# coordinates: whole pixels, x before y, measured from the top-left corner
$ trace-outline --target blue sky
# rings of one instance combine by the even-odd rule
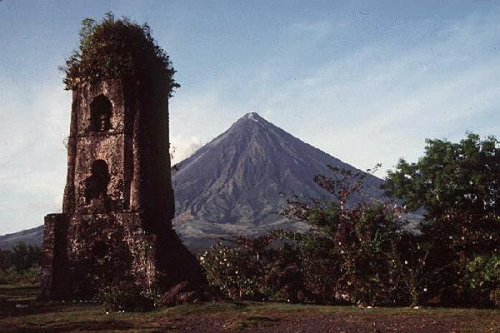
[[[176,161],[184,158],[222,132],[245,113],[253,111],[305,141],[361,169],[369,168],[379,162],[384,165],[380,177],[402,157],[415,161],[422,153],[426,138],[446,138],[459,141],[467,130],[484,135],[500,135],[500,1],[477,0],[353,1],[180,1],[40,1],[2,0],[0,6],[0,235],[43,224],[43,215],[60,210],[66,175],[66,153],[63,141],[68,134],[71,93],[64,91],[58,67],[77,45],[80,22],[85,17],[101,18],[108,11],[150,24],[158,42],[170,55],[177,72],[176,79],[182,86],[171,101],[171,140],[176,149]]]

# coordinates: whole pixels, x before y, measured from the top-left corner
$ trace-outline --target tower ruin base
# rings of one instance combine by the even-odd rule
[[[185,280],[194,286],[202,284],[202,275],[196,259],[183,245],[175,232],[168,229],[164,232],[145,230],[145,215],[135,212],[115,213],[82,215],[50,214],[45,217],[44,243],[42,251],[42,290],[41,297],[55,299],[75,298],[86,299],[91,298],[105,287],[121,281],[129,279],[139,288],[146,291],[152,288],[167,289]]]

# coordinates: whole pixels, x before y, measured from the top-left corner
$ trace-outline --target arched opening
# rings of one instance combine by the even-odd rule
[[[86,204],[90,204],[92,200],[99,199],[103,199],[107,197],[107,187],[110,180],[109,170],[107,163],[103,160],[97,160],[93,162],[91,169],[91,174],[85,181],[85,189],[84,193],[85,199]]]
[[[94,98],[90,104],[91,118],[91,122],[90,129],[95,132],[105,131],[111,129],[112,104],[108,98],[102,94]]]

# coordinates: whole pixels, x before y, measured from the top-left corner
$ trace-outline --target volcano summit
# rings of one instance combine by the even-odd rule
[[[356,168],[300,140],[253,112],[247,114],[234,123],[228,130],[201,148],[190,157],[176,165],[172,174],[176,208],[176,217],[173,225],[190,247],[204,243],[208,240],[233,233],[253,235],[272,229],[282,228],[305,229],[305,225],[299,222],[290,220],[279,215],[287,200],[295,195],[305,198],[328,198],[329,194],[313,182],[314,176],[319,174],[332,175],[326,165],[358,172]],[[382,180],[369,174],[365,179],[364,196],[374,200],[383,200],[385,197],[380,187]]]

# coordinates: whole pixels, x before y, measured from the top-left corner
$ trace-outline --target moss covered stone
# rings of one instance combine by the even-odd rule
[[[166,87],[171,98],[174,89],[181,87],[174,79],[175,71],[167,54],[156,42],[151,35],[151,28],[146,24],[140,25],[126,18],[116,19],[113,14],[109,13],[99,22],[89,18],[83,20],[80,35],[80,47],[66,61],[65,65],[61,68],[65,74],[63,81],[67,90],[73,90],[78,83],[87,83],[94,84],[100,81],[110,79],[124,79],[129,82],[147,82],[155,86]]]

